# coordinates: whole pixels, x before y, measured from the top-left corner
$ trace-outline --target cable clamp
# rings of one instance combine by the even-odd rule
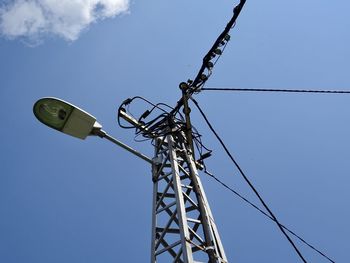
[[[215,248],[212,246],[207,246],[209,247],[204,247],[204,251],[214,250]]]

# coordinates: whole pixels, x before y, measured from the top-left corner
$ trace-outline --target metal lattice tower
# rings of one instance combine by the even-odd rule
[[[182,131],[172,129],[171,133],[157,140],[155,147],[155,163],[153,166],[153,175],[152,179],[154,184],[153,191],[152,234],[152,241],[151,262],[182,262],[186,263],[195,262],[202,262],[219,263],[227,261],[223,247],[197,171],[196,165],[191,151],[187,145],[185,135]]]
[[[136,127],[136,134],[153,140],[155,148],[155,155],[152,161],[153,199],[152,220],[152,232],[151,263],[173,262],[194,263],[204,262],[215,263],[226,263],[227,260],[214,219],[196,168],[201,166],[195,159],[195,153],[193,137],[193,129],[190,117],[190,110],[188,102],[192,95],[200,90],[211,74],[214,63],[210,61],[223,53],[221,48],[230,40],[229,31],[233,28],[246,0],[240,0],[239,4],[234,8],[232,17],[209,51],[203,59],[203,63],[195,79],[180,83],[179,87],[182,91],[182,97],[174,108],[169,112],[150,102],[144,99],[143,100],[151,104],[153,108],[144,112],[138,120],[127,114],[126,106],[130,104],[135,98],[125,100],[119,108],[117,115]],[[145,123],[143,120],[156,108],[161,109],[163,113],[152,120]],[[184,117],[175,118],[181,108],[183,109]],[[200,152],[200,160],[204,159],[204,155]]]

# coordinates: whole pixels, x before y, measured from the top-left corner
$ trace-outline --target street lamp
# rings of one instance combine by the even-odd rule
[[[51,97],[47,97],[38,100],[34,105],[33,110],[35,115],[39,121],[48,126],[59,131],[77,138],[84,139],[89,135],[98,135],[95,133],[103,127],[97,122],[95,117],[86,112],[79,108],[69,103],[59,99]]]
[[[102,129],[102,125],[97,122],[95,117],[76,106],[63,100],[52,97],[45,97],[40,99],[34,104],[33,109],[34,114],[39,121],[48,126],[63,133],[67,134],[80,139],[84,139],[90,135],[97,136],[108,140],[146,161],[152,164],[153,162],[150,158],[137,151],[132,148],[109,135],[104,131]]]

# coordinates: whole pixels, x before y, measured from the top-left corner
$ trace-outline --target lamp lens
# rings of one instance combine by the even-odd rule
[[[67,104],[58,102],[59,101],[48,99],[46,99],[41,101],[35,105],[35,111],[38,118],[41,121],[47,125],[57,129],[62,129],[65,124],[67,119],[69,115],[73,109],[73,107]]]
[[[65,119],[67,115],[66,111],[64,109],[60,109],[58,112],[58,115],[59,119],[64,120],[65,120]]]

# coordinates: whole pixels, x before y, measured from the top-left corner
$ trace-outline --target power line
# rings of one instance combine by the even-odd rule
[[[258,191],[256,189],[245,174],[242,169],[232,155],[221,138],[220,137],[215,130],[202,110],[198,103],[195,99],[191,98],[191,99],[194,103],[198,109],[205,120],[210,129],[218,140],[224,149],[226,153],[234,164],[246,182],[253,191],[260,201],[264,207],[265,208],[276,223],[278,227],[297,253],[300,259],[305,263],[307,263],[307,262],[297,247],[283,228],[274,214],[262,198]]]
[[[273,221],[275,221],[272,217],[265,212],[256,205],[243,196],[239,193],[216,177],[216,176],[209,172],[205,169],[204,172],[225,188],[237,196],[242,200],[264,215],[268,218]],[[291,230],[287,227],[281,224],[282,229],[283,228],[298,239],[303,243],[315,251],[328,260],[333,263],[335,263],[336,262],[316,248],[300,236],[293,231]]]
[[[211,48],[205,56],[204,56],[202,65],[194,80],[190,84],[190,85],[194,93],[201,85],[202,87],[209,77],[210,76],[203,74],[207,68],[210,72],[213,66],[210,61],[216,56],[221,56],[223,51],[218,47],[225,46],[230,39],[230,36],[228,35],[230,31],[234,26],[247,0],[240,0],[240,2],[233,10],[233,15],[228,23],[225,28],[216,40]]]
[[[212,74],[212,70],[215,64],[223,52],[226,47],[227,43],[231,38],[229,34],[230,30],[235,27],[238,18],[247,0],[240,0],[240,3],[236,6],[235,6],[233,10],[233,14],[231,18],[224,29],[215,41],[213,45],[208,52],[203,58],[201,67],[198,72],[194,80],[188,80],[186,84],[185,82],[179,84],[184,84],[190,86],[188,97],[199,90],[206,82],[211,75]],[[171,114],[176,114],[184,104],[183,97],[177,103],[175,107],[171,112]],[[214,64],[211,60],[216,57]]]
[[[206,91],[241,91],[241,92],[245,91],[250,92],[276,92],[295,93],[324,93],[343,94],[350,94],[350,90],[314,90],[294,89],[265,89],[247,88],[201,88],[201,90]]]

